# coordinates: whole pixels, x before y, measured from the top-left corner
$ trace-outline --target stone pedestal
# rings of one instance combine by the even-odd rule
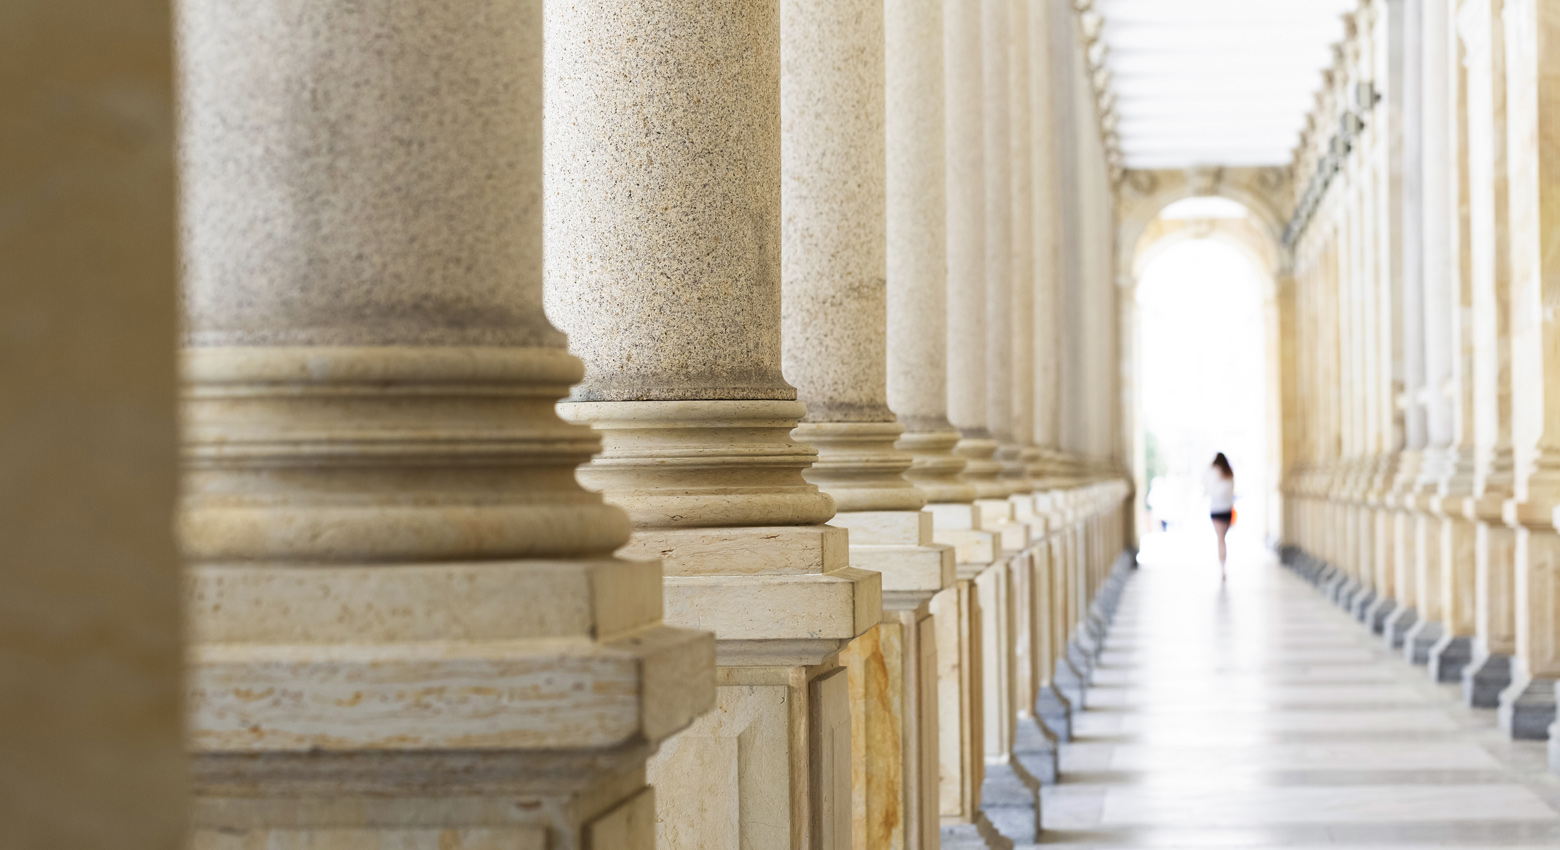
[[[939,768],[938,807],[942,847],[1011,847],[1013,843],[999,836],[981,808],[981,790],[984,780],[984,699],[981,630],[982,615],[974,583],[964,578],[935,596],[930,604],[935,626],[938,679]]]

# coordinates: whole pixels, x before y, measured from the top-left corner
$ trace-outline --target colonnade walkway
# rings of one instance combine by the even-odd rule
[[[1464,708],[1454,686],[1429,683],[1424,668],[1410,665],[1259,546],[1232,544],[1229,580],[1221,587],[1208,530],[1194,529],[1146,538],[1142,566],[1124,594],[1083,711],[1075,717],[1075,740],[1062,750],[1062,783],[1047,789],[1043,815],[1049,842],[1092,848],[1421,848],[1560,847],[1560,778],[1548,772],[1544,742],[1513,741],[1496,727],[1495,712]]]

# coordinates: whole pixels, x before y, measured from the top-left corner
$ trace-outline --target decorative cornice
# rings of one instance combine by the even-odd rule
[[[1116,96],[1112,87],[1113,74],[1108,66],[1109,46],[1102,38],[1105,22],[1103,16],[1092,10],[1093,0],[1073,0],[1073,7],[1077,14],[1078,26],[1094,97],[1095,113],[1113,188],[1119,187],[1126,174],[1118,129],[1119,119],[1115,110]]]
[[[1344,170],[1356,141],[1365,130],[1367,118],[1381,99],[1380,93],[1362,70],[1363,41],[1369,38],[1374,12],[1370,0],[1363,0],[1357,13],[1344,16],[1346,38],[1332,47],[1334,62],[1331,68],[1323,72],[1323,82],[1294,155],[1293,169],[1296,187],[1305,186],[1296,198],[1294,212],[1283,236],[1284,247],[1293,249],[1321,207],[1333,180]]]

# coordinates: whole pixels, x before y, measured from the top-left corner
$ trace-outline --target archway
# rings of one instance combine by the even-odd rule
[[[1125,418],[1133,473],[1138,489],[1138,527],[1141,534],[1160,527],[1147,508],[1156,475],[1176,474],[1159,486],[1168,497],[1161,513],[1199,521],[1201,473],[1215,451],[1225,450],[1239,470],[1239,535],[1256,542],[1277,535],[1282,509],[1278,488],[1283,461],[1280,313],[1286,254],[1279,239],[1282,223],[1274,197],[1283,191],[1283,181],[1266,171],[1231,176],[1191,172],[1138,176],[1124,200],[1119,236]],[[1174,509],[1178,487],[1184,504]]]

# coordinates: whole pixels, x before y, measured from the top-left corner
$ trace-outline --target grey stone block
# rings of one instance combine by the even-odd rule
[[[1430,653],[1428,661],[1430,676],[1433,681],[1440,683],[1461,683],[1463,671],[1472,663],[1473,657],[1472,639],[1444,633]]]
[[[1382,631],[1383,639],[1391,649],[1399,649],[1405,645],[1407,635],[1412,628],[1418,624],[1419,620],[1417,609],[1405,606],[1398,606],[1394,611],[1384,622]]]
[[[1055,784],[1059,776],[1059,735],[1049,728],[1041,717],[1019,717],[1015,728],[1014,755],[1024,770],[1043,785]]]
[[[1464,698],[1468,705],[1479,708],[1498,708],[1501,693],[1512,684],[1511,656],[1489,653],[1485,653],[1476,657],[1462,672],[1462,686]]]
[[[977,814],[972,823],[962,824],[943,825],[940,830],[940,846],[945,850],[1013,850],[1014,842],[1001,835],[983,812]]]
[[[1502,730],[1515,739],[1528,740],[1546,740],[1549,736],[1549,726],[1556,721],[1556,680],[1524,676],[1512,682],[1499,696],[1498,718]]]
[[[1405,658],[1410,664],[1421,665],[1428,664],[1431,651],[1445,632],[1445,626],[1439,622],[1420,619],[1406,633],[1402,644]]]
[[[1040,689],[1034,709],[1035,713],[1062,743],[1072,741],[1071,728],[1072,705],[1070,701],[1056,686],[1054,682]]]
[[[987,761],[981,792],[981,810],[1000,834],[1016,844],[1024,845],[1038,843],[1041,831],[1040,806],[1040,782],[1017,761]]]

